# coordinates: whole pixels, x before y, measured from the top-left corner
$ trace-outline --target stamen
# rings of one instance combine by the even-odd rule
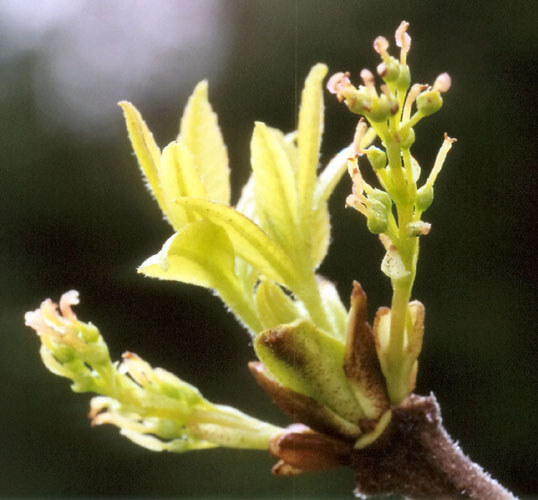
[[[442,167],[447,155],[451,148],[453,143],[457,141],[457,139],[451,138],[445,133],[444,136],[444,140],[436,158],[435,163],[426,182],[426,185],[433,186],[434,183]]]
[[[350,74],[349,72],[340,72],[336,73],[330,77],[326,85],[327,90],[331,93],[336,95],[339,101],[342,102],[345,97],[343,93],[344,89],[351,86],[351,82],[349,78]]]
[[[365,86],[370,94],[375,95],[377,95],[375,88],[374,82],[375,82],[374,76],[371,71],[367,69],[363,69],[360,73],[360,76],[363,81]]]
[[[71,307],[72,306],[79,304],[79,292],[75,290],[70,290],[61,296],[59,305],[61,313],[64,318],[69,321],[76,321],[77,318]]]
[[[450,89],[451,85],[451,78],[449,74],[445,72],[445,73],[440,74],[436,79],[434,83],[433,88],[434,91],[438,91],[442,93],[446,92]]]
[[[412,86],[407,96],[404,106],[402,117],[402,124],[409,120],[411,113],[412,105],[415,101],[417,97],[420,93],[428,88],[428,84],[419,84],[417,83]]]
[[[400,59],[401,64],[406,64],[406,56],[410,49],[411,42],[411,38],[407,32],[409,26],[409,22],[403,21],[402,22],[395,32],[395,37],[396,45],[401,48],[401,52]]]
[[[389,43],[387,39],[382,36],[378,36],[374,41],[374,50],[378,53],[384,58],[388,55],[387,52],[388,46],[389,48]]]
[[[361,146],[361,143],[364,137],[368,127],[362,116],[357,125],[355,133],[353,142],[354,150],[357,155],[361,155],[365,153]]]

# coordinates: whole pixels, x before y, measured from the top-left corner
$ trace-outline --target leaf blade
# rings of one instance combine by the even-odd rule
[[[208,220],[223,228],[227,233],[233,245],[235,253],[248,262],[261,273],[271,279],[289,287],[292,291],[296,286],[296,273],[292,262],[283,249],[275,242],[258,226],[252,221],[236,210],[228,206],[200,198],[179,198],[175,201],[189,210],[192,210],[203,219]]]
[[[128,132],[129,138],[138,161],[141,170],[152,192],[162,209],[164,208],[163,200],[158,178],[158,166],[160,162],[161,153],[150,131],[137,108],[131,103],[127,101],[121,101],[117,104],[122,108]]]
[[[251,143],[251,161],[255,182],[255,190],[256,210],[263,228],[289,252],[297,245],[297,228],[298,210],[297,189],[292,167],[287,154],[273,130],[269,129],[263,122],[256,122]]]
[[[323,129],[323,97],[321,83],[328,70],[326,65],[318,63],[311,70],[306,79],[302,93],[298,124],[298,162],[297,177],[300,211],[302,222],[308,227],[312,205],[321,138]]]
[[[159,165],[158,175],[167,216],[176,231],[180,230],[184,225],[193,220],[182,207],[179,206],[173,201],[179,197],[184,196],[207,197],[205,188],[202,183],[195,164],[193,156],[185,145],[174,141],[164,148]]]
[[[192,153],[201,178],[210,199],[223,203],[230,204],[229,164],[227,151],[218,123],[217,115],[213,110],[208,100],[208,82],[204,80],[197,84],[186,106],[181,120],[179,141],[184,143]]]

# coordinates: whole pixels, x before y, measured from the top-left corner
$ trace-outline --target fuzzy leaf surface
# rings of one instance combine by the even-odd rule
[[[219,127],[217,117],[208,100],[208,86],[207,81],[202,81],[197,85],[188,101],[181,120],[179,141],[184,143],[192,154],[203,184],[206,189],[209,199],[223,203],[230,204],[229,166],[227,150]]]

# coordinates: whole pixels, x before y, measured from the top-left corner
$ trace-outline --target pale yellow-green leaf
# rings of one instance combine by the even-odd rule
[[[323,100],[322,81],[327,73],[327,65],[318,63],[311,70],[306,79],[302,93],[298,124],[298,161],[297,178],[300,210],[302,221],[308,228],[312,206],[314,188],[316,180],[316,172],[319,159],[319,154],[323,125]]]
[[[297,244],[298,235],[297,230],[298,208],[295,178],[286,152],[274,131],[261,122],[256,122],[251,143],[251,160],[255,182],[255,188],[256,209],[262,228],[286,249],[291,252]]]
[[[137,270],[147,276],[170,280],[179,281],[209,288],[215,288],[234,279],[234,254],[232,246],[226,232],[218,226],[207,221],[198,221],[187,225],[167,240],[159,253],[149,258]]]
[[[411,301],[409,305],[410,324],[407,325],[405,339],[405,348],[406,352],[416,359],[421,352],[424,332],[424,325],[425,309],[423,304],[418,301]]]
[[[274,378],[283,385],[295,391],[315,399],[328,407],[342,417],[351,422],[357,422],[364,415],[355,398],[346,378],[343,367],[344,361],[344,344],[326,334],[309,321],[300,319],[294,323],[263,331],[256,337],[255,344],[256,353]]]
[[[148,276],[168,280],[173,280],[205,287],[216,290],[225,303],[237,317],[241,321],[250,329],[252,334],[261,331],[261,325],[256,315],[252,297],[252,293],[246,294],[242,283],[234,274],[235,253],[227,233],[222,227],[207,220],[199,220],[185,226],[173,236],[167,240],[160,252],[146,260],[140,267],[138,271]]]
[[[297,133],[296,131],[285,134],[280,130],[276,128],[268,127],[267,128],[272,131],[276,139],[280,145],[286,152],[289,161],[292,167],[293,172],[296,173],[297,169],[298,159],[298,152],[296,140],[297,140]]]
[[[352,144],[343,149],[335,156],[331,160],[320,174],[315,188],[314,203],[315,209],[319,209],[322,205],[326,203],[340,180],[347,170],[347,159],[353,157],[355,153]]]
[[[335,285],[330,281],[318,275],[317,277],[317,281],[324,309],[332,327],[332,332],[334,336],[343,342],[346,340],[346,325],[348,313],[341,300]]]
[[[256,208],[254,196],[254,176],[251,175],[242,190],[241,195],[236,205],[236,210],[238,211],[253,221],[256,221]],[[258,276],[257,272],[250,263],[241,258],[236,256],[235,268],[237,277],[242,283],[246,293],[253,293]]]
[[[206,189],[209,199],[228,204],[230,203],[229,163],[226,147],[218,123],[217,114],[213,111],[208,99],[208,86],[207,81],[201,81],[195,88],[186,106],[181,122],[179,140],[185,144],[191,152],[193,156],[203,183]]]
[[[283,291],[281,287],[271,281],[266,280],[262,280],[258,286],[256,292],[256,302],[258,315],[264,329],[272,328],[280,324],[290,323],[299,318],[301,315],[294,301]]]
[[[254,177],[255,176],[251,175],[248,180],[246,184],[243,186],[240,197],[235,207],[237,211],[238,211],[250,219],[255,221],[256,215],[256,206],[254,194]]]
[[[158,179],[158,168],[160,161],[161,153],[159,148],[156,144],[152,134],[143,119],[139,111],[129,102],[125,101],[117,103],[123,110],[129,137],[140,167],[149,186],[160,206],[164,210],[164,205],[161,190]]]
[[[293,290],[298,280],[292,261],[279,245],[275,242],[258,226],[252,221],[236,210],[228,206],[207,200],[195,198],[180,198],[175,202],[199,215],[202,219],[211,221],[225,230],[231,240],[235,253],[251,264],[256,269],[266,277],[282,284]]]
[[[178,230],[188,222],[193,220],[192,214],[189,216],[183,208],[177,205],[174,201],[177,198],[183,196],[206,197],[206,191],[202,183],[195,164],[193,156],[185,145],[174,141],[163,150],[158,172],[161,189],[166,210],[166,215],[175,229]]]
[[[325,203],[313,213],[311,240],[311,261],[314,269],[316,269],[321,263],[327,254],[331,238],[331,229],[329,211],[326,203]]]

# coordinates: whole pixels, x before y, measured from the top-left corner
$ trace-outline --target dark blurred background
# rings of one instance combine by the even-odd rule
[[[269,474],[273,460],[264,452],[217,450],[178,455],[153,453],[133,445],[110,426],[92,429],[86,416],[90,395],[73,395],[66,380],[49,374],[40,362],[37,337],[23,325],[23,313],[73,287],[81,292],[80,318],[98,324],[115,359],[128,349],[196,384],[210,401],[233,405],[255,416],[283,425],[288,421],[252,381],[245,364],[254,357],[248,336],[209,291],[176,283],[154,281],[136,274],[136,266],[159,249],[171,232],[142,183],[116,102],[127,98],[139,107],[162,147],[176,136],[182,107],[197,81],[208,77],[212,104],[217,111],[232,161],[234,200],[248,176],[249,142],[254,119],[288,131],[294,128],[298,92],[311,65],[321,60],[333,71],[350,70],[356,82],[361,68],[378,65],[371,43],[377,34],[391,39],[401,19],[408,20],[413,41],[409,59],[414,81],[431,82],[442,71],[449,71],[454,83],[440,112],[417,126],[414,154],[427,172],[446,132],[458,139],[437,182],[435,203],[425,216],[433,230],[424,238],[414,296],[427,305],[426,332],[417,389],[422,395],[434,391],[441,405],[446,428],[468,454],[508,487],[526,498],[538,493],[536,466],[537,357],[535,264],[536,106],[538,8],[535,1],[453,0],[449,2],[349,0],[178,0],[174,1],[0,0],[0,106],[1,328],[0,497],[102,498],[110,496],[246,498],[352,498],[353,474],[346,470],[280,480]],[[332,197],[333,244],[320,272],[334,280],[347,303],[352,278],[360,281],[369,295],[369,314],[390,301],[390,283],[379,271],[382,249],[359,215],[342,207],[350,184],[346,178]],[[356,120],[332,96],[327,96],[323,163],[351,141]]]

